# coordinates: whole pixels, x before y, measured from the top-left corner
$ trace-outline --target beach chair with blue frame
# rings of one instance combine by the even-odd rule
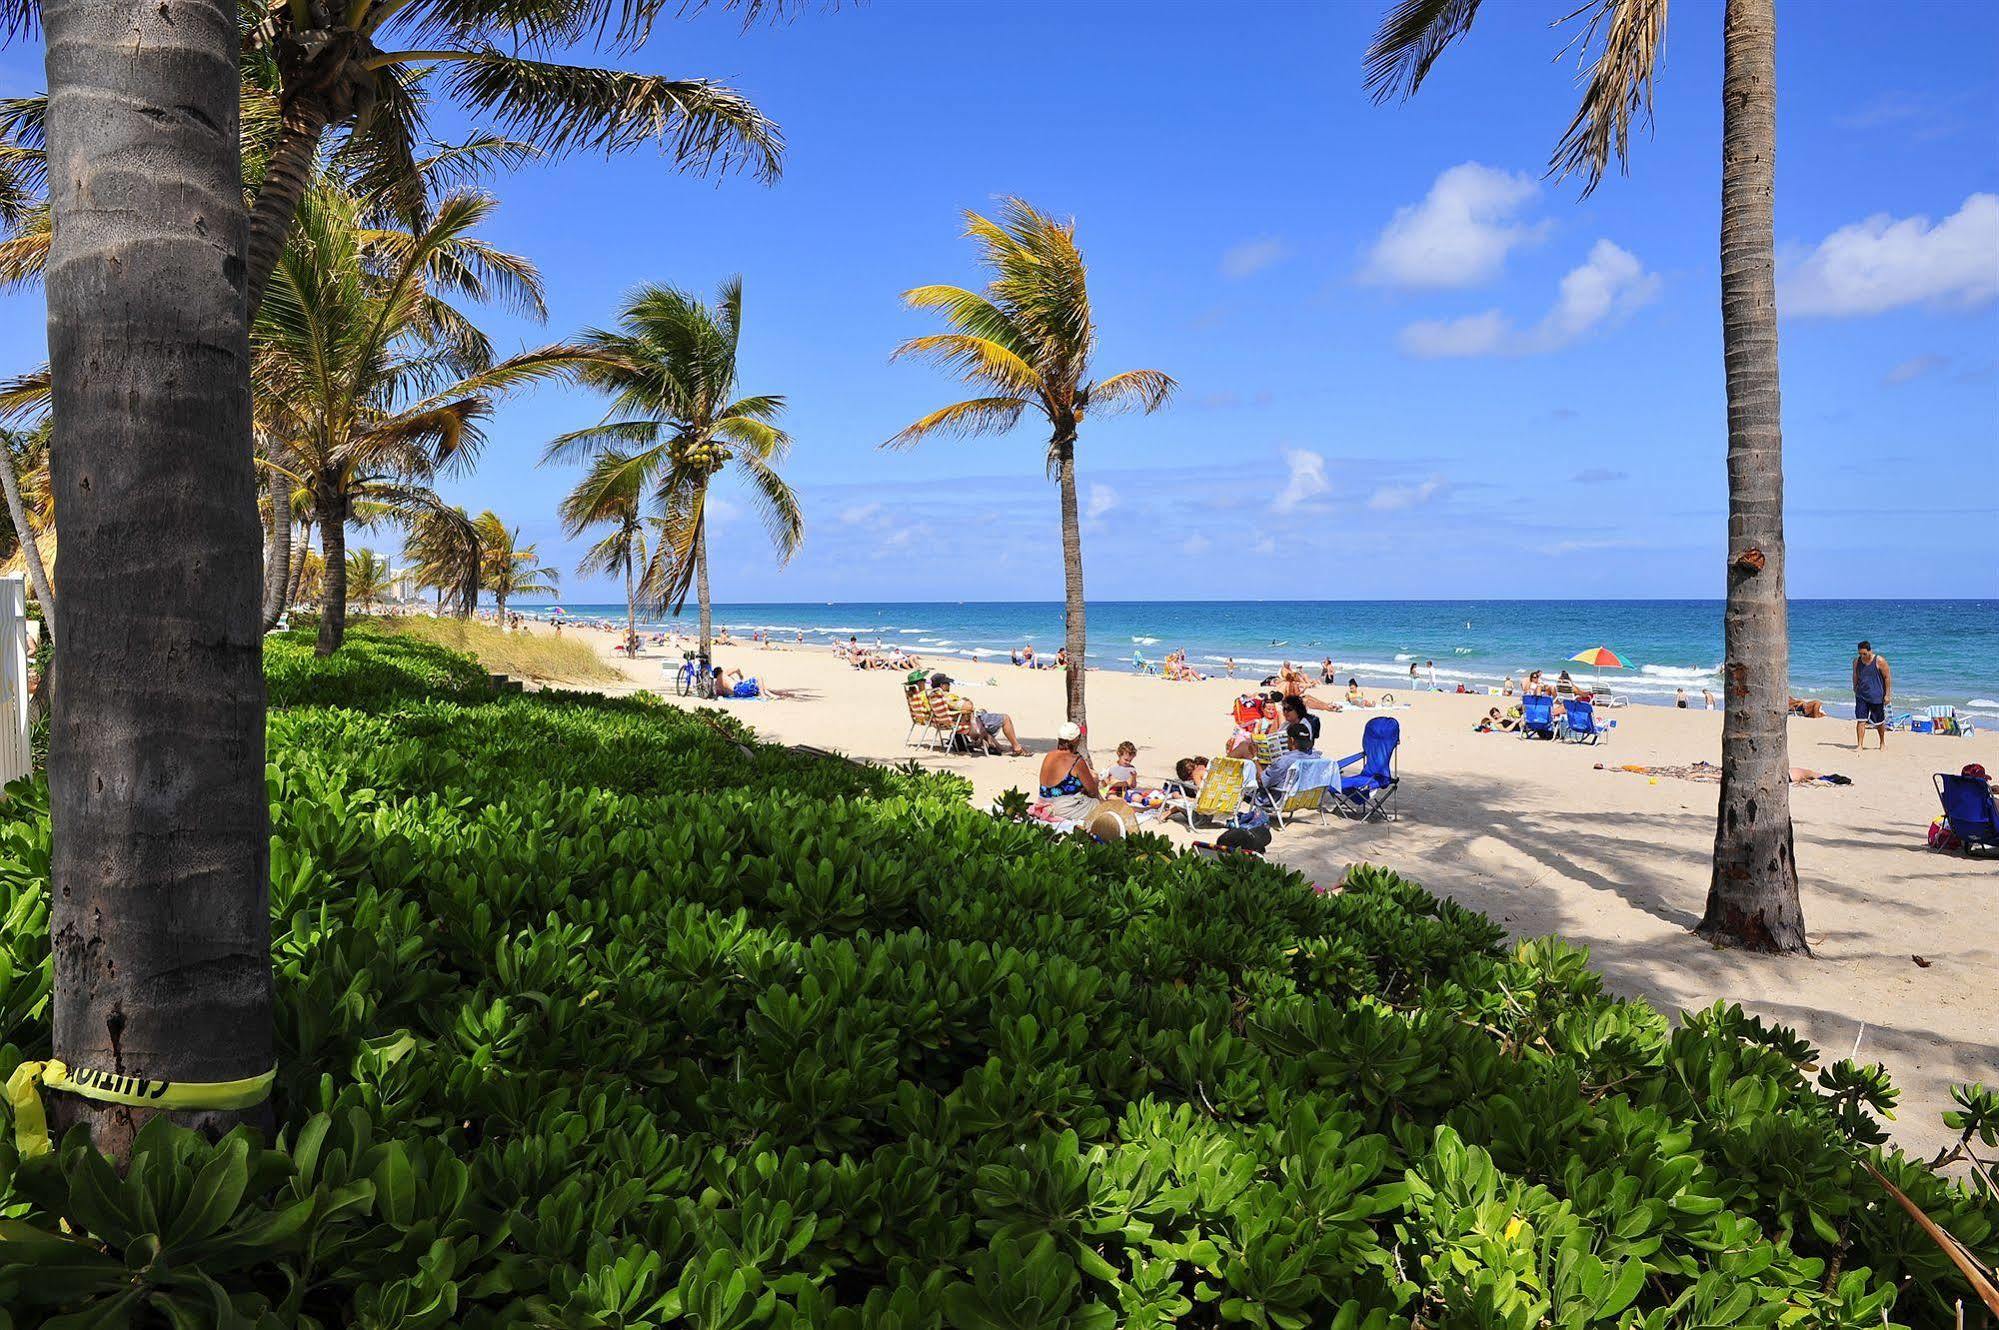
[[[1553,739],[1557,737],[1553,715],[1554,698],[1550,694],[1529,694],[1522,698],[1522,714],[1519,732],[1520,736]]]
[[[1395,800],[1399,787],[1399,753],[1400,725],[1396,718],[1379,716],[1369,720],[1363,730],[1362,752],[1337,760],[1338,779],[1329,790],[1330,803],[1334,810],[1357,820],[1396,820]],[[1360,769],[1350,773],[1347,768],[1356,766]]]
[[[1147,659],[1141,650],[1134,649],[1132,663],[1135,672],[1155,675],[1159,673],[1159,667]]]
[[[1945,823],[1967,852],[1999,850],[1999,810],[1988,782],[1978,778],[1939,772],[1934,779],[1942,806]]]
[[[1608,735],[1615,726],[1615,720],[1607,723],[1597,720],[1592,702],[1572,698],[1565,702],[1564,722],[1561,737],[1570,742],[1595,744]]]

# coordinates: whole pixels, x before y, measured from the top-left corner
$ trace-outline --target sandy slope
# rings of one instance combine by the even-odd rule
[[[1377,861],[1489,915],[1520,935],[1557,934],[1586,947],[1613,988],[1679,1011],[1726,999],[1795,1028],[1832,1055],[1884,1061],[1904,1094],[1896,1136],[1908,1148],[1931,1154],[1949,1137],[1939,1120],[1953,1082],[1999,1082],[1999,864],[1930,854],[1923,839],[1937,807],[1930,774],[1976,760],[1999,771],[1999,746],[1989,734],[1965,740],[1894,734],[1886,752],[1855,753],[1850,722],[1793,720],[1792,762],[1853,777],[1853,786],[1794,789],[1793,809],[1812,959],[1770,959],[1711,948],[1690,935],[1705,898],[1716,794],[1713,785],[1593,769],[1593,763],[1683,764],[1718,758],[1720,715],[1653,707],[1620,708],[1612,741],[1595,749],[1472,733],[1486,698],[1414,693],[1403,720],[1401,819],[1390,825],[1298,825],[1279,833],[1272,856],[1311,875],[1331,880],[1351,861]],[[820,649],[729,647],[716,656],[788,695],[732,705],[765,736],[885,762],[912,758],[898,673],[854,670]],[[1176,683],[1099,670],[1088,684],[1093,742],[1106,753],[1122,738],[1138,743],[1143,777],[1167,775],[1178,756],[1216,753],[1228,734],[1227,708],[1242,683]],[[1010,711],[1028,748],[1045,751],[1062,716],[1059,673],[946,661],[962,691],[984,708]],[[925,755],[923,761],[968,775],[980,803],[1011,786],[1032,787],[1037,759]],[[640,686],[661,690],[661,667],[679,665],[679,651],[657,648],[633,663],[610,656],[614,635],[574,627]],[[1367,712],[1326,715],[1324,749],[1338,755],[1356,751]]]

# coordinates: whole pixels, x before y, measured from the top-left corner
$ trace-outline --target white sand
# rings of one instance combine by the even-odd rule
[[[1715,821],[1715,785],[1593,769],[1593,764],[1683,765],[1718,758],[1720,714],[1640,705],[1605,712],[1619,727],[1601,746],[1557,745],[1471,731],[1494,698],[1398,692],[1402,727],[1400,820],[1366,825],[1334,819],[1279,831],[1270,855],[1316,879],[1335,880],[1349,862],[1376,861],[1492,917],[1520,936],[1554,934],[1586,947],[1611,987],[1677,1013],[1725,999],[1796,1029],[1835,1061],[1859,1046],[1859,1060],[1884,1062],[1902,1092],[1897,1141],[1927,1156],[1954,1138],[1938,1120],[1955,1082],[1999,1082],[1998,864],[1928,852],[1924,834],[1938,808],[1930,776],[1976,760],[1999,771],[1999,745],[1989,733],[1963,739],[1891,734],[1886,752],[1856,752],[1849,720],[1793,720],[1791,762],[1853,777],[1852,786],[1794,788],[1792,804],[1811,959],[1758,956],[1710,947],[1689,933],[1703,910]],[[1038,758],[942,756],[907,746],[900,671],[856,671],[820,648],[717,648],[716,659],[790,696],[725,704],[772,741],[809,744],[884,763],[917,759],[968,776],[982,807],[1003,789],[1035,785]],[[1175,683],[1101,669],[1089,674],[1089,719],[1100,768],[1118,740],[1133,740],[1147,782],[1169,775],[1177,757],[1219,752],[1231,727],[1227,708],[1246,682]],[[1061,673],[947,659],[937,663],[980,708],[1010,712],[1026,747],[1044,753],[1062,717]],[[565,633],[590,640],[639,687],[672,695],[660,667],[680,665],[679,650],[654,647],[634,663],[611,655],[615,634],[571,626]],[[1338,757],[1357,750],[1367,711],[1325,715],[1322,750]],[[1167,834],[1190,839],[1183,823]]]

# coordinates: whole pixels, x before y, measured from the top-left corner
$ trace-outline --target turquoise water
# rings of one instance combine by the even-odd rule
[[[1232,655],[1243,675],[1260,675],[1288,659],[1315,666],[1330,655],[1341,677],[1356,676],[1371,687],[1407,685],[1409,664],[1434,661],[1440,685],[1483,687],[1534,668],[1556,671],[1577,650],[1606,644],[1632,667],[1605,673],[1605,681],[1636,702],[1671,703],[1681,687],[1699,707],[1703,688],[1719,689],[1722,605],[1717,601],[1094,602],[1089,609],[1090,660],[1101,668],[1127,667],[1135,650],[1153,659],[1181,648],[1199,668],[1211,672]],[[1892,662],[1897,707],[1950,703],[1990,724],[1999,723],[1999,601],[1815,601],[1793,601],[1790,618],[1793,692],[1837,703],[1850,698],[1850,670],[1856,640],[1866,637]],[[756,629],[824,643],[854,635],[867,643],[898,644],[927,659],[1006,659],[1010,649],[1029,643],[1047,657],[1062,643],[1062,606],[1051,603],[890,603],[718,605],[714,619],[739,635]],[[623,620],[623,604],[571,604],[567,614]],[[692,606],[679,622],[691,626]]]

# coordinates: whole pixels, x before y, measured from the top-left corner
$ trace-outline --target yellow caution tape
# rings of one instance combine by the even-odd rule
[[[170,1110],[233,1110],[252,1106],[267,1099],[276,1074],[276,1067],[258,1076],[232,1081],[204,1083],[152,1080],[86,1068],[71,1069],[59,1059],[23,1062],[6,1082],[5,1097],[14,1116],[17,1147],[22,1158],[48,1153],[51,1148],[44,1109],[39,1092],[41,1086],[105,1103]]]

